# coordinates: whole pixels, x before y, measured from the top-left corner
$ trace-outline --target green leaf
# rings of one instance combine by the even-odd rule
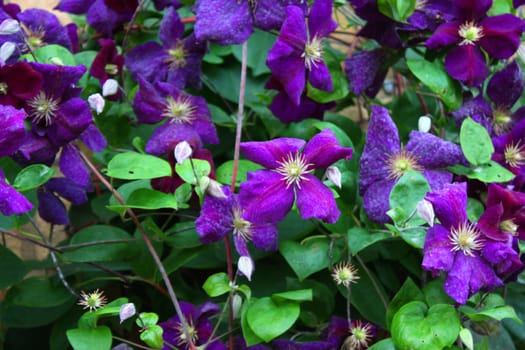
[[[163,340],[162,336],[163,334],[163,330],[160,326],[156,325],[152,325],[154,326],[150,326],[141,333],[140,334],[140,339],[149,346],[156,349],[159,349],[163,347]]]
[[[494,147],[490,136],[485,128],[479,124],[475,122],[470,118],[466,118],[463,122],[460,129],[460,140],[461,148],[467,160],[472,164],[476,166],[489,163],[489,162],[494,151]]]
[[[112,341],[112,336],[110,328],[106,326],[101,326],[94,328],[81,328],[71,329],[66,332],[67,337],[70,343],[74,350],[91,350],[95,349],[100,350],[107,350],[111,349]]]
[[[516,313],[513,307],[506,305],[505,305],[483,310],[476,310],[470,307],[466,306],[462,306],[458,309],[463,313],[470,319],[473,321],[484,321],[490,319],[494,319],[500,321],[504,319],[511,319],[515,321],[520,324],[522,324],[522,322]]]
[[[369,350],[396,350],[393,340],[390,338],[386,338],[374,344],[367,349]]]
[[[299,316],[300,312],[300,308],[298,302],[287,301],[283,301],[277,304],[270,297],[264,297],[254,302],[249,308],[247,312],[247,319],[250,329],[260,338],[267,342],[271,341],[288,330],[295,322]]]
[[[115,178],[129,180],[146,179],[150,179],[168,176],[172,176],[172,170],[170,164],[165,160],[151,155],[131,152],[126,152],[115,155],[108,164],[107,176]]]
[[[150,327],[157,324],[159,319],[158,315],[156,313],[150,312],[141,312],[136,320],[136,323],[139,327],[144,328]]]
[[[397,217],[394,221],[397,226],[404,226],[410,215],[415,211],[417,203],[424,198],[427,192],[431,190],[425,177],[420,173],[416,171],[407,171],[398,181],[393,188],[390,194],[389,200],[391,208],[401,208],[402,212],[406,214],[406,216]]]
[[[181,164],[176,164],[175,168],[176,172],[186,183],[193,184],[197,183],[196,175],[199,180],[201,177],[209,175],[211,170],[211,167],[208,161],[204,160],[196,159],[187,159]]]
[[[267,32],[259,30],[255,30],[247,41],[248,49],[247,66],[252,69],[253,76],[258,76],[263,74],[270,73],[270,71],[266,64],[266,59],[268,51],[273,45],[276,39],[276,36]],[[233,55],[237,58],[238,61],[242,61],[242,45],[234,45],[232,48]]]
[[[457,312],[452,305],[442,304],[436,304],[429,308],[426,304],[420,301],[413,301],[406,304],[398,310],[393,319],[391,329],[392,338],[396,347],[402,350],[408,349],[431,350],[440,350],[453,344],[456,340],[459,334],[461,326]]]
[[[108,206],[108,209],[113,210],[119,212],[126,208],[135,208],[151,210],[166,208],[177,209],[177,200],[173,194],[166,193],[151,189],[145,188],[140,188],[133,191],[129,196],[126,202],[126,205],[118,205]]]
[[[303,290],[299,290],[277,293],[272,295],[272,300],[278,303],[288,300],[291,301],[312,301],[313,299],[313,294],[312,289],[301,289]]]
[[[445,104],[452,110],[458,109],[462,103],[462,95],[461,88],[458,82],[454,80],[446,73],[444,65],[438,59],[432,62],[428,61],[423,57],[418,54],[414,55],[414,51],[407,50],[407,65],[410,70],[421,82],[427,86],[434,92],[438,94]]]
[[[417,0],[378,0],[377,4],[380,12],[389,17],[399,22],[405,22],[407,18],[411,16],[415,9]]]
[[[72,53],[67,49],[61,45],[51,44],[52,45],[47,45],[37,49],[33,52],[37,62],[41,63],[50,64],[56,64],[60,66],[76,66],[77,64],[75,59]],[[33,55],[29,54],[21,56],[20,60],[25,60],[29,62],[35,62]]]
[[[256,345],[263,342],[263,340],[255,334],[248,324],[248,320],[247,315],[249,308],[256,300],[248,300],[244,302],[241,311],[241,327],[243,336],[248,346]]]
[[[331,130],[335,135],[338,141],[342,147],[346,147],[353,148],[354,146],[352,141],[345,131],[338,126],[330,122],[322,121],[317,121],[313,123],[313,126],[320,131],[321,131],[327,128]]]
[[[16,177],[13,184],[13,187],[22,192],[32,189],[36,188],[46,183],[56,172],[56,170],[45,165],[41,164],[35,164],[27,167],[22,170]]]
[[[246,181],[247,177],[247,173],[258,170],[263,168],[262,166],[253,162],[246,160],[239,160],[236,181],[236,186],[239,186],[241,182]],[[219,166],[216,170],[216,177],[217,181],[223,184],[230,184],[232,180],[233,172],[234,161],[230,160],[225,162]]]
[[[204,291],[211,297],[219,296],[229,292],[231,289],[230,285],[230,281],[227,274],[222,272],[211,275],[207,278],[203,286]]]
[[[361,251],[367,247],[373,244],[382,240],[388,239],[392,237],[392,235],[386,232],[382,232],[372,233],[363,228],[355,227],[348,230],[348,243],[349,249],[354,256]]]
[[[515,176],[514,174],[499,164],[491,160],[487,164],[483,164],[476,167],[470,172],[467,174],[467,178],[476,179],[486,183],[490,183],[495,182],[499,183],[511,181]]]
[[[425,228],[413,227],[407,227],[399,230],[396,226],[389,224],[385,224],[385,227],[395,235],[401,237],[405,242],[411,246],[419,249],[423,248],[426,235],[427,231]],[[392,213],[391,209],[388,213]]]
[[[387,309],[386,316],[387,327],[390,328],[392,320],[397,311],[403,306],[408,303],[414,301],[424,301],[424,296],[422,292],[416,284],[409,277],[402,286],[391,301]]]
[[[279,249],[280,252],[301,281],[312,274],[321,270],[326,269],[329,265],[330,260],[328,255],[329,245],[328,241],[323,239],[317,239],[313,240],[308,240],[302,244],[292,241],[285,241],[280,244]]]
[[[466,347],[467,349],[472,350],[474,349],[474,345],[472,333],[471,333],[470,329],[466,328],[462,328],[460,331],[459,336],[462,342]]]
[[[1,244],[0,246],[0,271],[3,271],[0,275],[0,290],[4,289],[11,286],[16,283],[22,280],[23,278],[29,270],[21,259],[9,249]]]
[[[129,242],[124,242],[120,243],[111,243],[97,244],[85,247],[67,250],[62,256],[66,260],[77,262],[93,262],[108,261],[123,260],[130,255],[129,246]],[[79,231],[70,239],[70,244],[94,243],[99,241],[112,240],[128,240],[132,237],[125,231],[117,227],[106,225],[93,225]]]

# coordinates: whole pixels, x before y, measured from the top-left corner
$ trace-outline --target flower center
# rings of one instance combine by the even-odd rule
[[[343,348],[346,350],[360,350],[368,348],[368,343],[372,337],[372,327],[369,323],[364,324],[359,320],[350,326],[349,333],[350,331],[350,336],[344,341]]]
[[[106,64],[104,68],[104,69],[107,74],[114,75],[118,74],[118,66],[115,64]]]
[[[428,0],[416,0],[415,10],[416,8],[416,10],[420,10],[424,9],[427,5],[428,4]]]
[[[276,169],[279,174],[283,175],[283,178],[286,182],[286,188],[289,188],[290,185],[296,185],[300,190],[300,182],[304,180],[306,181],[308,180],[304,175],[309,173],[313,171],[313,169],[309,169],[312,164],[306,163],[305,157],[301,154],[293,154],[289,153],[286,159],[277,163],[281,166]]]
[[[423,169],[417,163],[417,157],[413,155],[409,152],[402,148],[400,152],[395,154],[391,155],[387,161],[388,179],[398,180],[400,178],[406,173],[411,170],[419,171]]]
[[[304,58],[305,65],[308,70],[312,70],[312,66],[316,67],[318,62],[322,61],[322,55],[323,51],[321,42],[320,38],[315,37],[312,39],[307,41],[306,46],[305,44],[305,49],[301,56]]]
[[[505,220],[500,223],[500,228],[501,230],[510,234],[514,236],[517,235],[518,227],[519,226],[515,223],[514,223],[513,219],[507,219],[509,220]]]
[[[170,118],[170,122],[179,123],[191,123],[195,118],[194,114],[196,107],[192,105],[190,98],[188,96],[180,95],[176,100],[170,96],[166,99],[166,102],[164,110],[162,114],[163,117]]]
[[[175,46],[171,48],[167,51],[168,57],[164,61],[169,64],[170,69],[177,69],[186,66],[186,60],[187,54],[184,48],[183,42],[177,39]]]
[[[464,255],[473,256],[475,251],[478,251],[482,248],[483,244],[480,238],[480,234],[474,225],[465,222],[461,224],[456,228],[452,228],[450,233],[449,240],[453,247],[452,247],[451,251],[462,251]]]
[[[30,112],[29,114],[33,121],[37,124],[43,120],[46,126],[52,124],[52,120],[55,116],[59,106],[59,101],[47,96],[43,91],[40,91],[37,96],[28,101],[28,105],[30,108]]]
[[[483,27],[477,26],[473,21],[469,21],[462,24],[459,29],[458,34],[464,40],[458,45],[474,45],[477,41],[483,37]]]
[[[46,44],[43,39],[45,34],[45,30],[43,27],[39,27],[34,30],[32,30],[26,26],[22,24],[22,28],[23,28],[25,32],[27,37],[26,43],[30,47],[25,49],[28,50],[30,49],[33,50],[40,48]]]
[[[494,111],[492,119],[492,123],[494,131],[496,135],[500,135],[507,132],[510,128],[512,124],[512,119],[506,112],[502,111]]]
[[[93,292],[89,293],[81,292],[80,297],[78,304],[79,305],[83,306],[84,309],[89,309],[89,311],[93,311],[104,307],[107,302],[107,298],[103,294],[103,292],[97,289]]]
[[[184,328],[182,324],[182,323],[179,322],[176,327],[176,331],[180,334],[177,340],[177,346],[186,346],[190,344],[190,341],[193,345],[194,344],[198,341],[198,336],[196,328],[195,328],[191,319],[189,319],[187,325],[187,334],[184,332]],[[190,339],[187,338],[187,335],[188,335]]]
[[[522,143],[520,139],[516,145],[512,143],[506,146],[504,151],[504,155],[506,164],[513,168],[518,168],[525,165],[525,146],[520,144]]]
[[[8,86],[7,83],[3,82],[0,82],[0,94],[5,95],[6,95],[8,90]]]
[[[234,235],[237,235],[245,241],[250,241],[253,234],[252,229],[252,224],[248,221],[242,218],[241,215],[242,213],[240,209],[234,207],[233,212],[233,231]]]

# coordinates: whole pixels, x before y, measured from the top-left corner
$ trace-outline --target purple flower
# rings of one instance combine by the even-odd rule
[[[194,345],[202,345],[207,343],[212,335],[213,330],[213,326],[207,318],[220,312],[220,308],[215,304],[207,302],[197,307],[181,300],[180,307],[188,325],[187,331]],[[182,349],[189,349],[189,340],[184,333],[182,323],[178,316],[174,316],[163,322],[159,323],[163,330],[163,338],[164,342],[172,346],[164,345],[161,350],[169,350],[175,347]],[[226,347],[218,340],[214,340],[207,344],[206,349],[213,350],[226,350]]]
[[[121,72],[124,62],[124,57],[118,53],[115,41],[112,39],[100,39],[99,42],[101,48],[95,58],[89,71],[92,76],[98,79],[102,86],[107,79],[116,77]]]
[[[286,17],[276,42],[268,53],[267,64],[272,73],[272,78],[279,82],[290,99],[297,107],[300,103],[301,97],[305,89],[307,79],[314,88],[326,91],[332,91],[333,87],[330,74],[322,56],[322,39],[337,28],[337,23],[331,19],[332,9],[332,0],[316,0],[313,4],[308,17],[308,26],[306,22],[306,18],[303,10],[296,6],[286,6]]]
[[[484,54],[481,48],[492,57],[499,59],[506,59],[512,56],[518,49],[520,42],[520,37],[524,27],[521,19],[510,14],[505,14],[489,17],[486,14],[492,4],[491,0],[472,1],[468,0],[457,0],[452,3],[456,16],[456,20],[445,23],[439,26],[434,33],[426,42],[426,46],[432,49],[440,49],[448,46],[455,45],[445,56],[445,66],[448,73],[454,78],[470,86],[479,86],[489,74]]]
[[[483,236],[476,225],[468,221],[466,209],[467,203],[466,183],[446,184],[441,190],[427,194],[426,199],[433,204],[436,216],[440,223],[436,224],[428,230],[424,247],[423,268],[430,271],[435,275],[442,271],[447,273],[444,285],[445,292],[460,304],[465,304],[468,298],[482,289],[490,290],[503,285],[503,283],[494,271],[486,256],[491,250],[486,253],[481,251],[489,240]]]
[[[2,92],[0,95],[0,103],[6,105],[11,105],[17,108],[23,107],[23,102],[34,97],[35,97],[42,87],[42,75],[31,67],[31,65],[25,62],[18,62],[11,65],[5,65],[0,67],[0,91]]]
[[[446,167],[465,162],[462,152],[459,146],[428,133],[416,131],[411,132],[406,147],[401,147],[397,128],[386,109],[379,106],[373,106],[367,133],[365,147],[360,160],[360,170],[359,191],[363,198],[363,206],[369,218],[380,223],[387,223],[390,219],[386,213],[389,209],[389,198],[391,190],[399,179],[407,172],[411,170],[420,171],[426,178],[432,190],[440,189],[443,185],[452,181],[452,174],[445,170]]]
[[[7,216],[15,214],[19,214],[27,212],[31,210],[33,206],[26,198],[15,189],[7,183],[4,174],[0,168],[0,211],[3,215]]]
[[[301,0],[197,0],[195,6],[195,11],[197,15],[197,19],[195,25],[195,34],[198,40],[208,40],[221,45],[239,44],[247,40],[253,31],[253,27],[255,26],[266,31],[273,30],[279,30],[283,22],[286,6],[291,5],[299,6],[305,14],[307,7],[307,1]]]
[[[248,181],[241,183],[240,191],[240,203],[246,203],[245,208],[247,212],[255,213],[258,221],[276,222],[282,220],[291,209],[295,198],[300,214],[304,219],[315,218],[330,223],[336,222],[340,214],[331,190],[327,187],[317,178],[311,174],[315,169],[326,168],[341,159],[349,159],[352,154],[352,149],[341,147],[332,131],[326,129],[313,137],[308,143],[300,139],[290,138],[278,138],[270,141],[241,143],[241,149],[246,158],[267,168],[248,173]]]
[[[507,133],[499,136],[492,139],[495,150],[492,159],[496,161],[517,175],[525,174],[525,119],[523,119],[515,124],[513,128]]]
[[[27,115],[24,110],[19,110],[11,106],[0,105],[0,157],[9,156],[18,150],[23,142],[25,135],[25,126],[24,121]]]
[[[140,86],[133,103],[134,108],[139,122],[152,124],[164,121],[166,122],[157,128],[146,145],[146,151],[151,154],[162,155],[173,149],[177,143],[184,140],[188,141],[198,138],[197,149],[203,143],[218,144],[218,139],[215,127],[211,120],[210,113],[204,98],[187,94],[169,84],[158,82],[153,85],[143,80],[139,80]]]
[[[354,54],[345,60],[345,71],[349,81],[351,91],[357,95],[365,94],[369,97],[373,98],[379,91],[387,74],[388,68],[385,64],[387,59],[386,52],[382,49],[376,49],[369,51],[362,51]]]
[[[164,16],[160,28],[159,37],[162,45],[156,42],[150,41],[131,50],[126,57],[125,62],[135,80],[137,80],[141,77],[150,82],[161,81],[170,83],[182,90],[188,86],[196,88],[200,88],[201,84],[200,78],[201,68],[201,62],[206,50],[206,42],[197,40],[193,34],[183,39],[184,27],[176,10],[171,6]]]
[[[52,178],[45,184],[38,189],[37,196],[39,203],[38,212],[42,219],[50,223],[62,225],[69,225],[69,220],[66,207],[60,198],[61,196],[73,204],[78,205],[85,203],[88,200],[85,188],[75,183],[71,180],[67,178]]]

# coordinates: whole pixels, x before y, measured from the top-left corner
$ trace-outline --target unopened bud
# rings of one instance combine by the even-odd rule
[[[16,48],[16,44],[12,42],[5,42],[0,48],[0,66],[1,66],[5,65],[6,61],[11,57]]]
[[[248,256],[241,256],[238,261],[238,268],[241,273],[249,280],[251,281],[251,276],[254,270],[254,265],[252,259]]]
[[[223,199],[227,198],[227,197],[222,189],[222,188],[221,184],[216,181],[212,179],[210,179],[210,181],[207,187],[207,193],[216,198]]]
[[[422,132],[429,132],[431,128],[431,122],[432,122],[430,117],[426,115],[419,117],[418,124],[418,130]]]
[[[104,97],[107,96],[115,95],[117,93],[119,86],[117,81],[113,79],[107,79],[105,83],[103,84],[102,89],[102,94]]]
[[[340,171],[337,167],[333,166],[331,166],[326,169],[326,177],[339,188],[343,187],[342,186],[342,175]]]
[[[423,199],[417,203],[416,207],[416,211],[419,216],[432,227],[434,223],[435,213],[434,215],[434,210],[432,204],[428,201],[424,199]]]
[[[1,22],[0,25],[0,35],[8,35],[17,33],[20,29],[20,25],[18,21],[14,19],[7,19]]]
[[[174,156],[178,164],[181,164],[187,159],[191,156],[193,151],[190,145],[187,141],[183,141],[178,143],[175,147],[174,152]]]
[[[98,93],[94,94],[93,94],[88,97],[88,103],[91,109],[95,110],[96,113],[99,114],[104,110],[105,105],[105,101],[103,97]]]
[[[127,303],[123,305],[122,305],[119,312],[120,322],[121,324],[126,320],[130,318],[135,315],[136,311],[135,305],[132,303]]]
[[[50,63],[58,66],[63,66],[65,65],[61,58],[57,57],[51,57],[49,60]]]
[[[238,294],[234,294],[232,300],[232,308],[234,320],[235,319],[239,317],[242,306],[242,301],[243,303],[242,297]]]

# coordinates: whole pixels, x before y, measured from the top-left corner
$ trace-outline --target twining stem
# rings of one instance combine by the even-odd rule
[[[388,307],[388,303],[386,299],[385,299],[377,282],[373,276],[372,276],[371,272],[360,257],[360,256],[356,254],[355,256],[358,261],[365,272],[369,277],[376,291],[380,298],[382,303],[386,310]]]
[[[145,230],[140,221],[131,208],[126,208],[126,211],[140,232],[149,252],[153,258],[166,286],[169,295],[175,309],[177,315],[182,325],[184,335],[189,342],[188,346],[189,350],[196,350],[196,347],[193,343],[192,338],[189,332],[189,325],[182,311],[174,290],[167,273],[162,263]],[[87,166],[100,181],[115,197],[124,207],[126,204],[124,198],[117,192],[113,186],[109,183],[85,154],[81,152],[81,157]]]
[[[123,39],[122,44],[122,52],[125,52],[129,40],[129,36],[131,32],[134,22],[135,22],[138,15],[142,9],[146,4],[149,0],[141,0],[137,6],[130,20]]]

